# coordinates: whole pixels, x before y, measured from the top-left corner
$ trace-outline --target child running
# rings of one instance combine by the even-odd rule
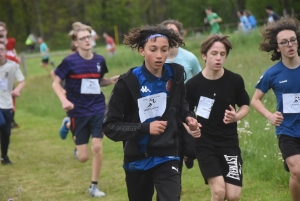
[[[186,124],[193,130],[197,130],[200,135],[199,125],[192,112],[188,111],[188,106],[185,100],[184,73],[184,68],[180,65],[175,63],[171,64],[165,64],[170,48],[176,47],[184,44],[179,35],[163,26],[152,27],[151,25],[140,29],[136,28],[130,30],[129,34],[125,36],[124,43],[133,49],[137,49],[140,55],[144,57],[144,61],[142,65],[131,69],[125,74],[120,77],[112,92],[106,113],[103,125],[103,129],[107,137],[115,141],[123,141],[124,145],[124,162],[123,167],[125,171],[128,196],[130,201],[151,201],[154,193],[154,186],[157,192],[157,199],[161,201],[175,201],[180,199],[180,178],[178,168],[179,157],[178,154],[178,119]]]
[[[56,94],[60,100],[63,108],[68,114],[71,120],[71,130],[76,145],[78,161],[85,162],[89,159],[89,149],[88,144],[90,136],[92,137],[92,152],[93,156],[92,163],[92,175],[91,184],[89,190],[91,197],[102,197],[106,194],[98,189],[98,179],[102,162],[102,140],[103,136],[102,129],[102,124],[106,105],[104,95],[101,91],[101,87],[113,84],[117,81],[118,77],[104,78],[104,76],[108,71],[104,57],[93,53],[92,50],[92,42],[91,27],[85,25],[79,22],[73,23],[73,29],[69,35],[77,48],[77,52],[66,57],[55,71],[55,78],[52,86]],[[66,94],[63,93],[63,89],[60,82],[65,79],[65,86]]]

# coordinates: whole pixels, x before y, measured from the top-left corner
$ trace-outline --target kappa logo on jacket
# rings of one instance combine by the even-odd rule
[[[146,87],[148,86],[142,86],[141,88],[141,92],[145,93],[148,92],[152,92]]]

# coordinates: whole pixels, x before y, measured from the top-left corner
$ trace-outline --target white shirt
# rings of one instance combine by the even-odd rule
[[[12,109],[13,107],[12,97],[11,93],[13,89],[15,79],[19,82],[20,82],[24,81],[24,77],[20,69],[18,64],[10,60],[7,60],[5,64],[1,66],[0,67],[0,108],[3,109]]]

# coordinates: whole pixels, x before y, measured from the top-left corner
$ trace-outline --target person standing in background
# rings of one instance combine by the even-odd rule
[[[247,17],[249,22],[251,26],[251,29],[253,29],[257,28],[257,22],[255,17],[249,10],[245,10],[244,12],[246,16]]]
[[[86,23],[86,25],[91,27],[92,29],[91,33],[92,39],[91,37],[92,47],[92,52],[96,53],[96,40],[100,39],[99,38],[99,35],[97,33],[92,27],[91,23],[87,22],[89,23]]]
[[[268,23],[270,23],[280,20],[280,16],[276,13],[273,11],[273,7],[271,5],[267,5],[265,8],[265,10],[268,15]]]
[[[116,54],[116,45],[114,39],[105,32],[103,34],[103,38],[105,39],[106,43],[106,49],[110,57],[111,56],[112,56]]]
[[[222,22],[222,18],[218,16],[218,14],[213,12],[211,7],[207,7],[205,10],[205,12],[207,16],[204,20],[205,23],[209,23],[211,27],[211,29],[210,34],[219,33],[221,33],[220,27],[219,23]]]
[[[30,53],[34,52],[36,44],[37,44],[37,38],[35,34],[36,33],[31,32],[33,33],[30,33],[25,42],[25,43],[28,48],[28,53]]]
[[[245,33],[251,29],[251,24],[249,22],[247,17],[242,10],[238,10],[240,11],[237,11],[237,15],[239,18],[240,22],[238,26],[239,26],[239,30],[241,30]]]

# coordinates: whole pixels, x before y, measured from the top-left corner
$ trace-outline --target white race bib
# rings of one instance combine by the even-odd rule
[[[211,111],[213,105],[215,100],[213,99],[212,99],[205,97],[201,96],[199,100],[199,101],[196,113],[197,115],[202,117],[206,119],[208,119],[210,115]]]
[[[166,93],[159,93],[157,94],[151,95],[141,98],[138,99],[139,115],[140,119],[142,123],[148,119],[151,118],[157,117],[161,117],[165,111],[166,107],[167,97]]]
[[[3,91],[7,91],[8,89],[8,79],[6,78],[2,78],[4,79],[0,79],[0,90]]]
[[[101,92],[100,84],[99,83],[99,79],[82,79],[81,86],[81,94],[100,94]]]
[[[296,94],[289,93],[291,94],[282,94],[283,106],[283,113],[300,113],[300,93],[294,93]]]

